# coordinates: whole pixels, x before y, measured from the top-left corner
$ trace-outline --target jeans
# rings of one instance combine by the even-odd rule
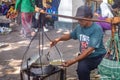
[[[79,80],[90,80],[90,71],[96,69],[94,68],[98,68],[97,67],[100,63],[103,58],[104,55],[102,55],[97,57],[91,58],[86,58],[83,60],[78,62],[77,73]]]

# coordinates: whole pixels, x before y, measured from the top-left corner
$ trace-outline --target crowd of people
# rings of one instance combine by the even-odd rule
[[[12,4],[8,5],[7,2],[2,1],[0,8],[0,13],[1,11],[2,15],[6,16],[6,18],[8,18],[12,20],[17,19],[17,18],[19,14],[19,21],[17,22],[21,22],[18,24],[22,24],[22,27],[20,32],[24,37],[29,38],[31,39],[36,33],[35,31],[39,28],[43,28],[44,31],[48,31],[49,30],[45,27],[48,26],[52,26],[53,28],[54,24],[54,21],[58,20],[57,19],[57,17],[49,15],[44,14],[40,14],[39,10],[40,11],[44,10],[43,11],[48,13],[51,14],[51,13],[56,14],[57,12],[57,8],[53,6],[52,7],[52,3],[51,0],[46,0],[46,1],[44,0],[16,0],[16,2]],[[44,1],[44,3],[42,2]],[[42,26],[41,24],[42,22]]]
[[[27,2],[25,1],[27,0],[21,1],[23,0],[17,0],[16,3],[11,4],[9,5],[5,4],[5,2],[3,1],[0,8],[2,15],[6,15],[6,17],[11,19],[15,18],[18,13],[17,13],[14,11],[21,12],[21,20],[22,26],[23,26],[21,30],[21,34],[24,34],[24,36],[34,36],[35,34],[34,30],[31,29],[36,28],[40,27],[41,21],[40,22],[41,17],[40,12],[35,10],[39,10],[41,9],[48,13],[58,14],[56,13],[58,13],[56,9],[49,0],[43,4],[43,1],[45,0],[31,0]],[[98,0],[100,4],[96,11],[94,12],[94,16],[98,18],[97,19],[101,20],[105,20],[107,18],[111,18],[117,16],[119,14],[119,10],[120,6],[119,5],[120,1],[118,0]],[[45,16],[41,19],[45,21],[41,22],[43,23],[43,27],[44,31],[48,31],[49,30],[45,27],[47,26],[54,26],[54,21],[58,20],[57,19],[57,17],[49,15],[41,15],[43,16]],[[107,30],[111,30],[111,24],[103,22],[97,22],[97,24],[99,24],[102,28],[104,33]],[[28,15],[29,22],[27,19],[27,18]],[[28,4],[27,6],[23,4]],[[32,25],[32,28],[29,26]],[[24,27],[24,26],[28,26],[28,27]],[[28,22],[24,22],[27,21],[28,21]],[[20,7],[21,5],[21,9]],[[26,17],[25,15],[26,15],[27,15]],[[30,16],[31,14],[31,18]],[[30,14],[27,14],[28,13]]]
[[[23,0],[17,0],[15,6],[15,10],[19,12],[20,10],[21,14],[21,21],[22,25],[21,34],[22,34],[26,37],[30,38],[34,36],[35,36],[36,32],[33,30],[31,25],[33,25],[34,28],[43,28],[44,31],[48,31],[48,29],[46,29],[46,24],[48,25],[49,22],[50,24],[50,26],[54,26],[55,17],[54,19],[52,16],[40,13],[40,11],[42,12],[53,13],[55,14],[57,12],[54,7],[54,10],[51,4],[52,3],[48,1],[48,2],[45,3],[47,4],[43,4],[43,0],[27,0],[21,1]]]
[[[112,18],[119,15],[119,11],[120,7],[119,5],[120,1],[118,0],[114,0],[114,3],[113,0],[110,4],[110,0],[101,0],[100,5],[97,10],[94,14],[99,20],[105,20],[107,18]],[[97,22],[97,24],[99,24],[102,28],[104,33],[106,30],[111,30],[111,24],[109,23],[101,22]]]
[[[13,7],[14,9],[13,5],[14,7],[14,1],[12,0],[10,2],[0,1],[0,17],[2,15],[7,17],[5,18],[10,18],[14,17],[13,12],[14,14],[13,10],[14,12]],[[2,18],[1,17],[0,24],[0,34],[9,34],[12,30],[10,27],[10,22],[12,21],[5,19],[5,20]],[[10,14],[11,16],[9,16]],[[9,12],[9,15],[8,14]],[[11,14],[12,14],[13,15],[11,15]]]

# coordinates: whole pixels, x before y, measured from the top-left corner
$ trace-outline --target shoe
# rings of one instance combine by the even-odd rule
[[[37,28],[33,30],[36,32],[38,32],[38,28]]]
[[[43,27],[44,32],[47,32],[49,30],[47,28]]]

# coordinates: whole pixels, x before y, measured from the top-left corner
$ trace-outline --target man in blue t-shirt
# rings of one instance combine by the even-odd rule
[[[67,34],[64,35],[59,38],[57,38],[50,43],[51,47],[58,43],[60,41],[65,41],[71,39],[79,40],[80,48],[79,46],[80,52],[80,54],[76,57],[70,60],[65,61],[62,65],[65,67],[67,67],[77,62],[78,62],[77,72],[79,80],[90,80],[90,71],[96,68],[97,68],[97,67],[100,63],[106,52],[105,48],[103,44],[103,32],[100,26],[95,23],[91,21],[83,20],[85,19],[82,19],[78,20],[79,25],[77,25],[73,31],[71,33]],[[76,17],[86,18],[87,19],[91,19],[93,16],[92,11],[89,7],[85,6],[82,6],[78,8],[77,12]]]

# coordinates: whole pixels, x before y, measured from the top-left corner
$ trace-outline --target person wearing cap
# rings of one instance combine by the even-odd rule
[[[72,59],[68,60],[67,60],[64,62],[62,64],[63,67],[68,67],[77,62],[78,62],[77,71],[76,69],[78,76],[79,80],[90,80],[90,71],[96,68],[97,68],[97,67],[100,63],[106,53],[106,50],[103,44],[103,34],[102,30],[100,26],[94,22],[85,20],[83,19],[81,19],[79,20],[78,21],[79,24],[78,24],[73,31],[67,34],[62,35],[62,36],[55,39],[50,42],[50,45],[51,47],[55,45],[59,42],[62,41],[66,41],[71,39],[78,40],[79,42],[78,44],[80,45],[79,50],[80,50],[80,54]],[[86,6],[82,6],[78,8],[77,11],[76,17],[84,18],[88,19],[92,19],[93,15],[91,8],[90,8]]]

